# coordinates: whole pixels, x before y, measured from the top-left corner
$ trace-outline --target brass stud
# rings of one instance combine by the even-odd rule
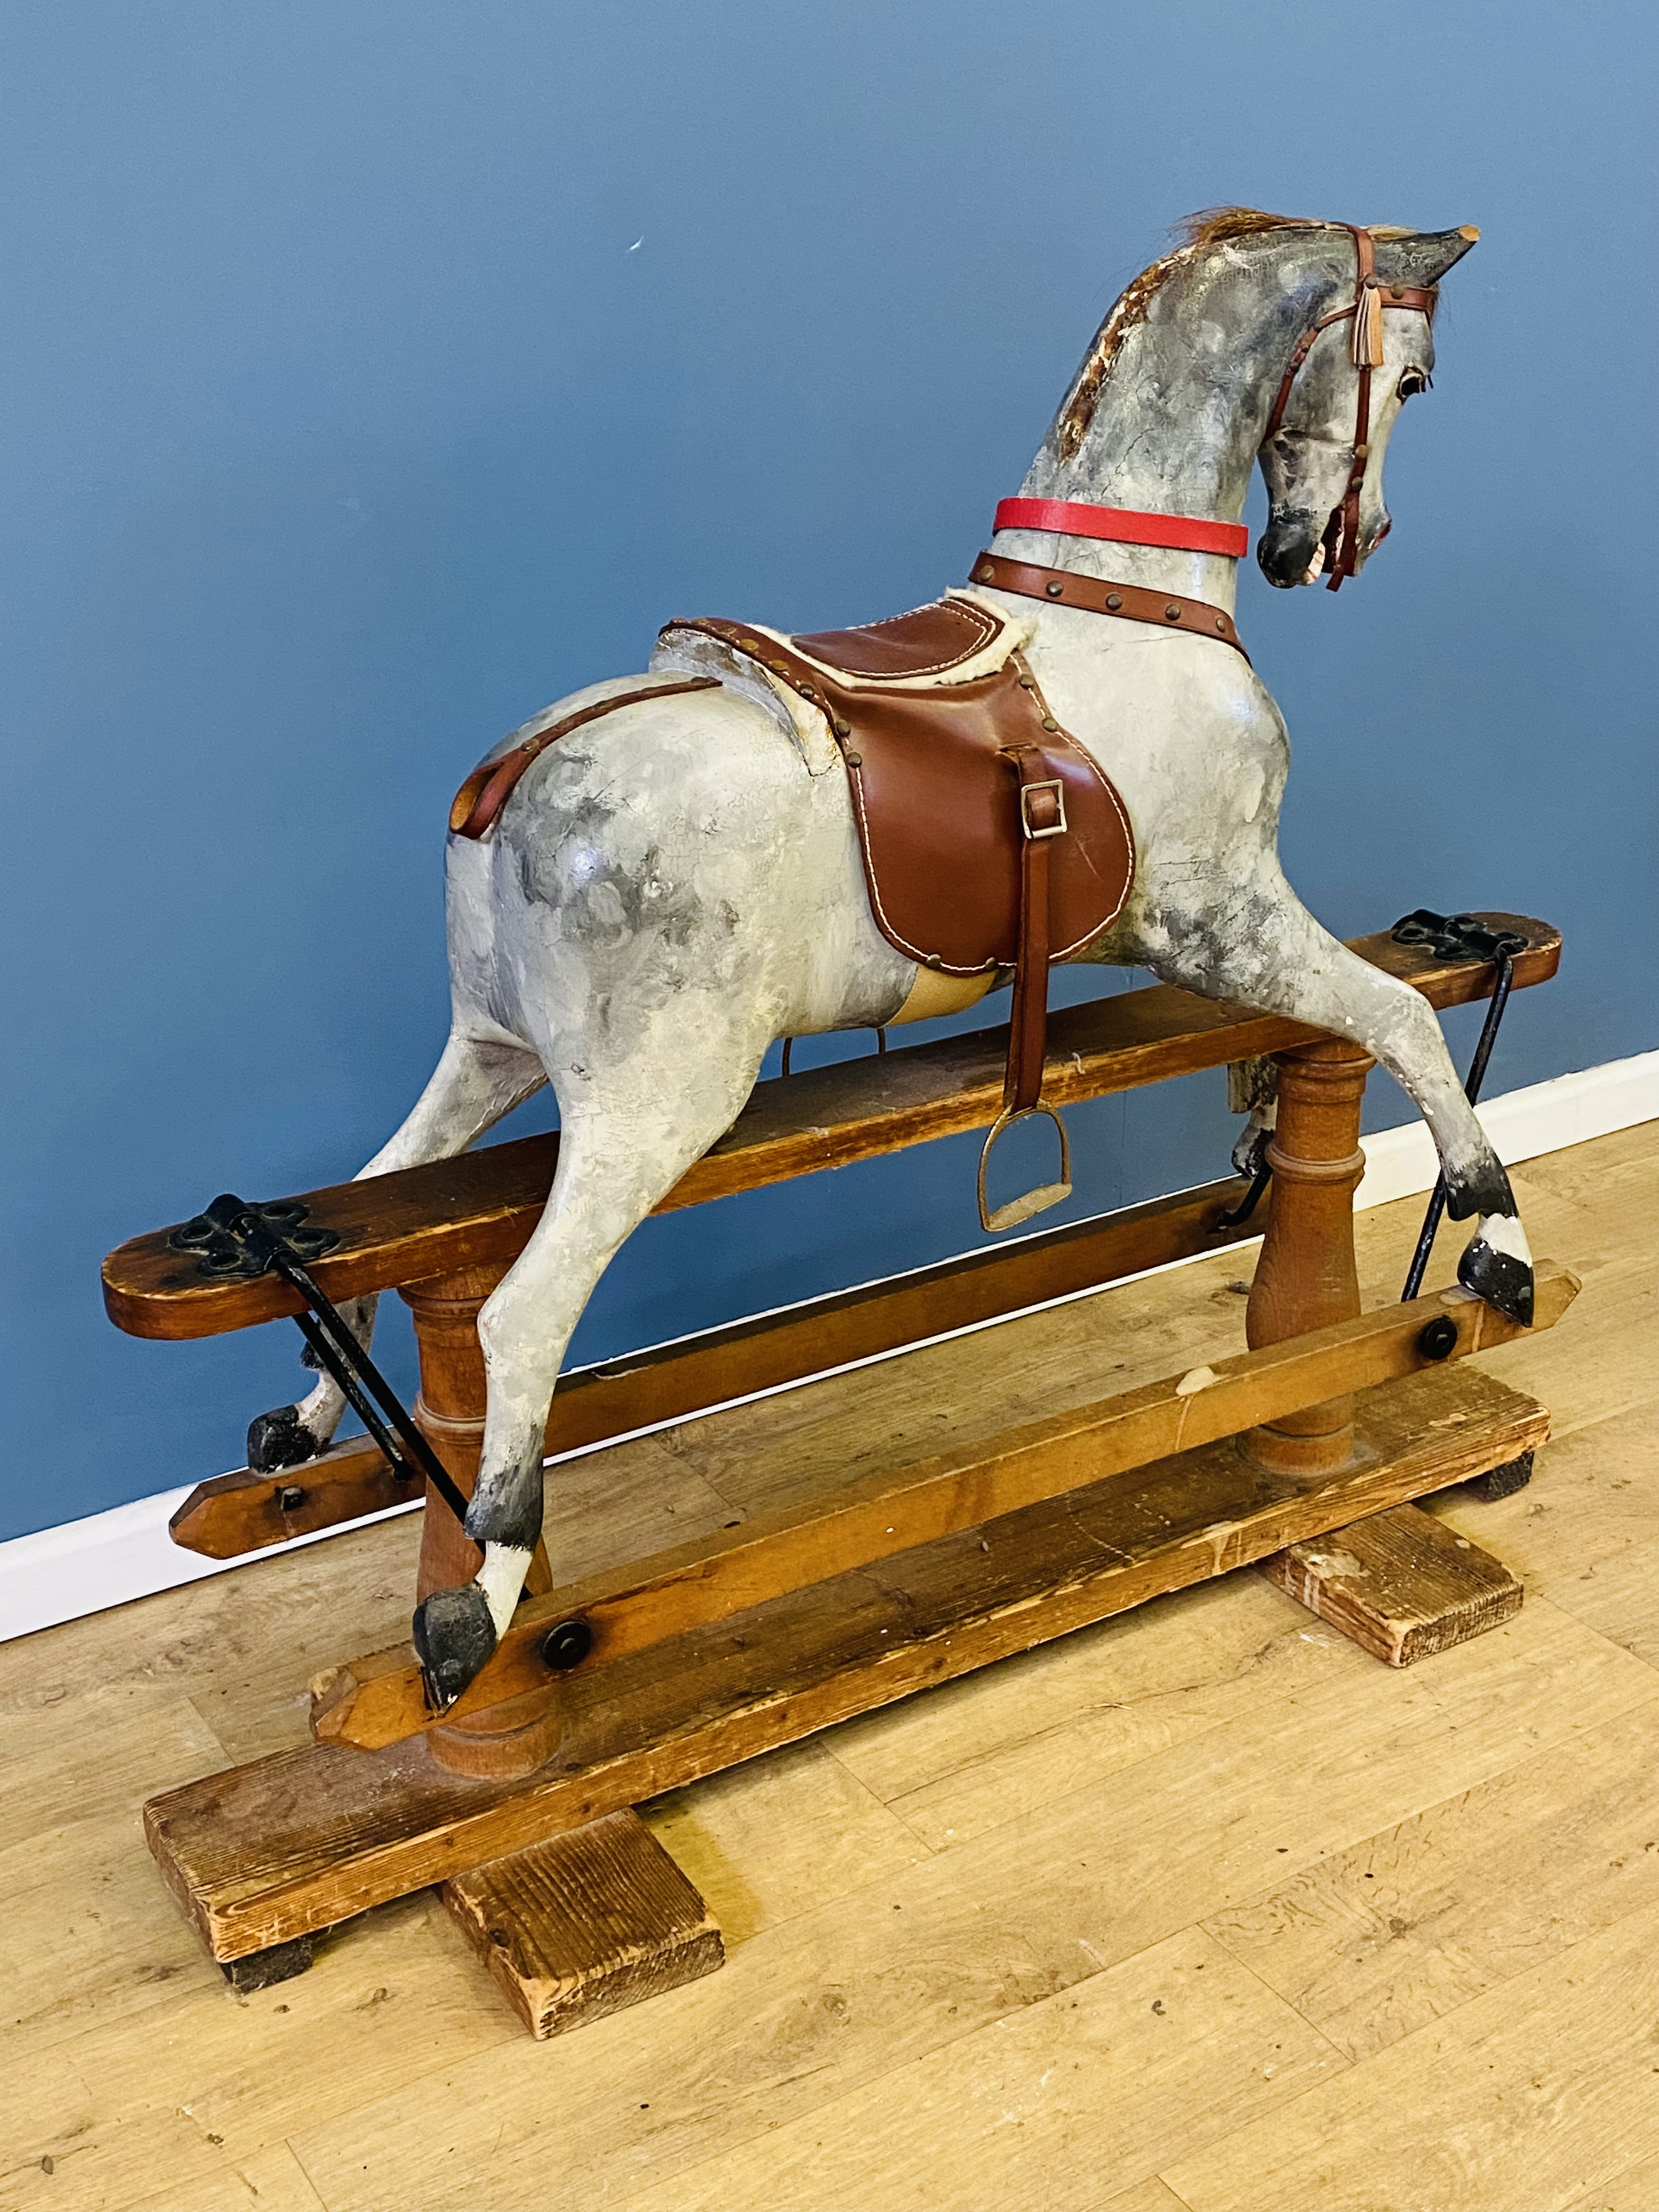
[[[1227,618],[1224,616],[1218,615],[1215,621],[1215,627],[1218,632],[1224,633],[1227,626]]]
[[[1030,690],[1035,688],[1034,678],[1028,674],[1022,674],[1018,680],[1020,687]]]
[[[993,580],[994,571],[988,562],[975,571],[975,580],[988,584]]]
[[[1056,599],[1061,596],[1064,586],[1059,581],[1050,581],[1045,586],[1047,596]]]
[[[1121,593],[1113,592],[1108,594],[1105,604],[1109,610],[1115,611],[1121,608],[1123,602]]]
[[[833,726],[836,735],[843,738],[850,734],[850,722],[843,717],[838,716],[835,718]]]
[[[1049,715],[1044,715],[1042,720],[1042,726],[1045,731],[1051,732],[1057,731],[1059,726],[1056,720]]]
[[[937,970],[943,967],[942,957],[935,953],[931,953],[926,957],[924,964],[929,969]]]
[[[1177,622],[1181,619],[1182,609],[1178,604],[1172,603],[1165,605],[1165,618],[1172,622]]]
[[[847,766],[853,768],[857,768],[862,766],[862,756],[858,752],[851,750],[845,751],[844,757]]]

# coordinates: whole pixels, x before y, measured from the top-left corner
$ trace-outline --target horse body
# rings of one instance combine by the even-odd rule
[[[543,1432],[562,1353],[600,1273],[628,1235],[738,1115],[774,1038],[888,1022],[928,1006],[919,969],[882,936],[869,909],[847,780],[831,749],[815,759],[784,711],[752,688],[730,684],[621,708],[543,752],[483,842],[450,839],[447,890],[453,1017],[451,1041],[416,1108],[365,1176],[461,1151],[546,1079],[561,1108],[560,1163],[541,1224],[479,1316],[489,1387],[480,1476],[466,1526],[486,1555],[477,1583],[431,1595],[416,1616],[416,1643],[440,1697],[459,1695],[511,1616],[541,1523]],[[1443,1157],[1454,1217],[1482,1217],[1461,1272],[1472,1286],[1513,1312],[1528,1304],[1531,1274],[1506,1177],[1466,1101],[1427,1003],[1346,951],[1302,907],[1279,866],[1276,829],[1290,753],[1283,718],[1243,657],[1225,644],[990,592],[987,596],[1029,635],[1024,653],[1054,714],[1110,775],[1133,823],[1139,865],[1123,911],[1079,957],[1148,968],[1165,981],[1351,1036],[1401,1079],[1425,1115]],[[1275,583],[1310,581],[1354,463],[1353,370],[1340,335],[1316,343],[1279,431],[1263,446],[1274,390],[1296,341],[1354,283],[1354,240],[1347,229],[1259,219],[1235,234],[1203,234],[1135,283],[1109,314],[1022,489],[1027,495],[1236,522],[1259,453],[1273,507],[1257,557]],[[1234,606],[1231,559],[1046,533],[1001,531],[994,553]],[[1358,504],[1360,565],[1389,527],[1381,489],[1382,455],[1402,398],[1433,366],[1426,314],[1389,316]],[[1378,235],[1378,273],[1396,282],[1432,284],[1473,240],[1451,234]],[[326,1380],[297,1411],[307,1448],[321,1448],[341,1414],[337,1391]],[[599,684],[546,710],[503,746],[593,699],[636,689],[650,674]]]

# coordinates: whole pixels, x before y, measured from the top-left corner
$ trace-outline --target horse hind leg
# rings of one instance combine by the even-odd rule
[[[653,1036],[651,1050],[595,1080],[592,1072],[581,1098],[562,1103],[561,1159],[546,1207],[530,1243],[480,1311],[478,1328],[486,1363],[489,1401],[480,1472],[464,1525],[484,1557],[473,1583],[431,1593],[416,1610],[412,1636],[435,1703],[447,1707],[478,1674],[512,1618],[542,1525],[544,1438],[551,1396],[568,1343],[604,1270],[626,1238],[735,1118],[753,1085],[769,1035],[720,1034],[713,1019],[699,1032],[690,1022],[673,1039]]]
[[[483,1039],[454,1030],[416,1105],[392,1137],[353,1179],[359,1181],[461,1152],[546,1080],[540,1063],[532,1049],[504,1038]],[[330,1443],[346,1407],[343,1395],[331,1376],[320,1374],[316,1386],[305,1399],[258,1415],[248,1426],[247,1465],[255,1471],[271,1473],[312,1460]],[[372,1294],[343,1302],[339,1312],[359,1344],[366,1348],[371,1339],[378,1299]],[[315,1370],[316,1358],[307,1346],[302,1363]]]
[[[1212,915],[1188,932],[1172,931],[1166,946],[1146,951],[1147,962],[1163,979],[1212,996],[1243,1002],[1354,1040],[1396,1077],[1420,1109],[1435,1140],[1448,1186],[1447,1211],[1455,1220],[1477,1216],[1477,1230],[1458,1263],[1458,1280],[1496,1310],[1529,1326],[1534,1301],[1532,1261],[1508,1177],[1456,1075],[1433,1011],[1419,993],[1359,957],[1319,926],[1281,877],[1265,896],[1260,884],[1227,912],[1249,915],[1247,927]]]

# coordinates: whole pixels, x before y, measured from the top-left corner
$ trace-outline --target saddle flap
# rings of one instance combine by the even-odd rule
[[[1133,872],[1133,843],[1127,816],[1110,783],[1087,753],[1046,716],[1012,663],[996,675],[941,691],[849,695],[842,702],[849,730],[843,740],[872,902],[878,925],[895,946],[924,964],[963,975],[1014,966],[1019,949],[1020,876],[1024,836],[1012,747],[1040,746],[1048,774],[1061,784],[1065,833],[1054,836],[1049,855],[1049,957],[1065,958],[1098,935],[1121,908]]]

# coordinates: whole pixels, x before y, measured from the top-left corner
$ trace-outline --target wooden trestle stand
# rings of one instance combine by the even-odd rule
[[[155,1797],[144,1809],[150,1849],[210,1953],[243,1987],[300,1970],[318,1935],[371,1906],[434,1882],[534,2033],[549,2034],[717,1967],[721,1940],[700,1898],[631,1809],[648,1797],[1168,1592],[1250,1563],[1380,1656],[1401,1665],[1503,1620],[1522,1601],[1519,1583],[1411,1501],[1473,1478],[1495,1496],[1526,1480],[1547,1413],[1466,1363],[1522,1332],[1456,1288],[1362,1316],[1352,1237],[1366,1055],[1295,1024],[1158,987],[1061,1012],[1052,1021],[1047,1096],[1057,1105],[1271,1053],[1280,1072],[1270,1200],[1246,1225],[1221,1221],[1244,1194],[1237,1177],[570,1375],[555,1395],[549,1450],[591,1443],[1262,1232],[1243,1352],[861,1482],[584,1582],[556,1589],[544,1553],[502,1647],[463,1700],[434,1723],[407,1646],[346,1663],[313,1684],[313,1741]],[[485,1399],[476,1314],[533,1228],[556,1158],[556,1138],[536,1138],[305,1198],[312,1218],[341,1237],[313,1272],[333,1298],[395,1285],[410,1305],[420,1349],[420,1426],[464,1492],[476,1480]],[[665,1203],[675,1207],[989,1124],[996,1112],[1006,1032],[991,1030],[771,1081]],[[410,1498],[374,1446],[359,1440],[280,1475],[243,1474],[203,1485],[173,1519],[176,1541],[230,1558]],[[111,1316],[133,1334],[175,1339],[215,1334],[296,1310],[279,1279],[211,1280],[160,1231],[119,1248],[104,1269]],[[1444,1007],[1487,996],[1493,971],[1372,937],[1355,947]],[[477,1555],[440,1498],[426,1499],[420,1592],[469,1577]],[[1561,941],[1547,924],[1500,914],[1480,918],[1524,936],[1517,987],[1554,974]],[[1549,1262],[1538,1267],[1536,1328],[1564,1313],[1577,1282]],[[587,1656],[568,1667],[570,1622],[586,1630]]]

